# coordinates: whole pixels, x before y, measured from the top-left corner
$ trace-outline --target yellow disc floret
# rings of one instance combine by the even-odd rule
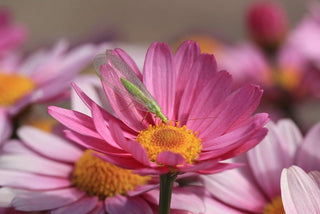
[[[164,151],[169,151],[180,154],[185,158],[187,163],[192,164],[193,162],[198,156],[202,148],[201,141],[193,131],[186,128],[186,126],[179,127],[179,122],[174,127],[171,122],[171,124],[163,124],[163,123],[153,126],[151,125],[146,129],[140,132],[136,140],[145,148],[149,157],[150,161],[156,162],[157,155]]]
[[[0,106],[7,107],[12,105],[16,103],[17,101],[30,92],[35,88],[35,84],[34,83],[31,79],[27,77],[14,74],[10,74],[0,73]]]
[[[105,198],[115,196],[113,195],[120,194],[125,195],[128,191],[132,190],[137,186],[146,184],[150,178],[149,176],[142,176],[135,174],[130,170],[124,169],[104,161],[99,158],[95,156],[91,150],[86,150],[76,163],[74,171],[71,179],[74,185],[80,189],[84,191],[90,196],[98,196],[100,200],[104,200]]]
[[[264,209],[263,214],[285,214],[285,213],[282,201],[280,196],[276,197],[268,204],[267,205]]]

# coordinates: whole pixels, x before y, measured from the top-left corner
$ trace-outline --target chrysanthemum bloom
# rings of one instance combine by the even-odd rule
[[[116,116],[112,115],[103,109],[86,96],[75,84],[74,88],[80,97],[90,110],[92,117],[75,111],[50,106],[48,112],[55,118],[69,128],[66,132],[67,137],[90,149],[103,153],[100,157],[121,167],[135,170],[141,173],[149,173],[162,174],[170,172],[185,172],[212,173],[239,166],[235,164],[221,163],[220,161],[231,158],[249,150],[261,141],[268,131],[263,127],[268,120],[268,114],[259,114],[251,116],[258,105],[263,91],[258,86],[248,85],[231,93],[232,82],[231,77],[225,70],[218,73],[213,55],[201,54],[198,45],[193,42],[189,41],[182,44],[174,56],[167,44],[157,42],[151,45],[147,53],[142,76],[131,58],[121,50],[117,49],[111,52],[117,59],[127,64],[143,83],[162,109],[161,111],[170,121],[166,123],[161,122],[150,113],[132,104],[133,100],[121,95],[112,87],[103,81],[104,89]],[[108,64],[100,67],[100,74],[112,84],[113,80],[106,77],[111,68]],[[123,86],[119,85],[122,91],[126,90]]]
[[[284,207],[286,213],[291,214],[308,213],[312,214],[316,214],[320,213],[320,171],[313,171],[307,174],[300,168],[296,166],[291,166],[291,167],[282,171],[281,178],[281,194]]]
[[[68,88],[69,83],[73,80],[77,73],[87,66],[92,60],[97,49],[95,46],[87,44],[71,50],[69,52],[67,42],[63,41],[59,41],[51,50],[41,50],[36,52],[22,61],[19,60],[17,56],[13,55],[8,56],[0,61],[0,109],[4,109],[10,115],[15,115],[25,107],[32,103],[38,103],[55,100],[61,98],[61,94]]]
[[[0,193],[0,207],[12,207],[17,210],[24,211],[45,211],[49,210],[55,213],[126,213],[127,210],[132,210],[133,213],[152,213],[151,207],[143,198],[143,193],[148,190],[156,187],[150,176],[141,176],[133,173],[129,170],[123,169],[99,159],[92,150],[84,150],[57,136],[32,127],[24,126],[17,132],[23,141],[13,140],[9,141],[4,144],[0,156]],[[192,200],[199,199],[194,195],[189,198]]]
[[[21,43],[26,39],[27,35],[27,29],[24,27],[20,25],[16,24],[12,22],[11,14],[9,10],[5,8],[0,8],[0,55],[1,55],[8,51],[13,49],[16,46]]]
[[[18,134],[22,142],[16,140],[10,141],[4,144],[2,153],[0,153],[0,183],[3,187],[0,191],[0,207],[11,207],[24,211],[44,211],[48,210],[54,213],[125,213],[129,210],[134,213],[150,213],[157,210],[158,202],[154,197],[153,191],[147,194],[148,190],[158,187],[156,179],[149,176],[141,176],[101,160],[95,156],[95,152],[78,147],[61,137],[59,132],[54,135],[32,127],[25,126],[18,130]],[[203,202],[204,198],[184,187],[174,187],[172,198],[172,212],[182,212],[203,213],[206,206]],[[76,80],[93,99],[102,106],[106,105],[105,98],[99,96],[103,90],[96,84],[100,82],[96,76],[85,75]],[[72,106],[82,112],[87,108],[72,95]],[[219,206],[215,209],[223,208],[219,202],[214,202]],[[11,213],[9,208],[4,211]]]
[[[266,125],[269,130],[267,137],[261,143],[251,150],[243,157],[247,162],[248,167],[243,167],[214,175],[202,176],[205,185],[213,196],[232,206],[251,213],[283,213],[280,184],[280,178],[282,170],[289,167],[294,164],[300,166],[307,172],[314,170],[320,170],[320,158],[318,154],[319,149],[320,123],[314,126],[307,134],[304,139],[295,124],[290,120],[281,120],[276,124],[271,122]]]

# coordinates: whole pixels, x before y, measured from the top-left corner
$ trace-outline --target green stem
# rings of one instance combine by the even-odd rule
[[[173,184],[177,176],[177,174],[169,173],[165,174],[160,175],[160,187],[159,206],[159,214],[170,214],[170,209],[171,199]]]

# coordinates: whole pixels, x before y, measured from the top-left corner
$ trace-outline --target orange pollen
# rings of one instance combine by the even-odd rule
[[[297,71],[293,68],[288,67],[286,68],[282,68],[282,72],[275,73],[275,81],[284,89],[289,91],[293,89],[298,85],[301,78],[299,72]]]
[[[56,120],[52,119],[34,119],[31,121],[27,121],[26,124],[29,125],[33,126],[46,132],[51,133],[55,126],[59,124],[58,123]]]
[[[147,129],[140,131],[140,132],[136,139],[146,150],[150,160],[156,163],[156,158],[161,152],[165,151],[169,151],[181,154],[185,158],[187,163],[192,164],[193,162],[198,156],[202,149],[201,140],[197,137],[197,133],[193,133],[192,130],[188,130],[185,126],[180,127],[178,122],[174,127],[171,122],[170,124],[164,124],[162,123],[154,126],[150,125]]]
[[[24,96],[29,93],[35,88],[35,84],[34,83],[30,78],[23,76],[14,74],[10,74],[0,73],[0,106],[8,107],[14,104],[20,99]]]
[[[279,196],[277,197],[276,197],[268,204],[267,205],[264,209],[263,214],[285,214],[285,213],[281,197]]]
[[[150,176],[142,176],[132,173],[131,170],[124,169],[104,161],[100,159],[94,155],[92,150],[86,150],[76,163],[72,176],[71,180],[75,186],[87,193],[90,196],[98,196],[100,200],[104,200],[105,198],[115,196],[113,195],[120,194],[125,195],[129,191],[135,189],[135,187],[146,184],[150,180]]]

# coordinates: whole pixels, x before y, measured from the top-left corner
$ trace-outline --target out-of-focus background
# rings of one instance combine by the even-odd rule
[[[108,0],[92,0],[88,1],[70,0],[66,1],[62,0],[49,1],[31,0],[22,1],[18,0],[1,0],[1,6],[6,6],[12,10],[15,20],[20,23],[24,23],[28,28],[30,32],[29,40],[24,47],[25,50],[32,50],[42,45],[50,44],[58,38],[64,37],[75,42],[93,39],[99,40],[115,38],[125,41],[149,44],[154,41],[160,41],[169,42],[181,34],[193,30],[198,31],[207,30],[227,40],[234,40],[244,38],[246,33],[244,26],[245,11],[247,7],[254,0],[203,0],[199,1],[191,0],[163,0],[159,1],[141,0],[130,1]],[[287,13],[292,26],[300,19],[307,9],[308,1],[300,0],[284,0],[278,2],[282,3]]]

